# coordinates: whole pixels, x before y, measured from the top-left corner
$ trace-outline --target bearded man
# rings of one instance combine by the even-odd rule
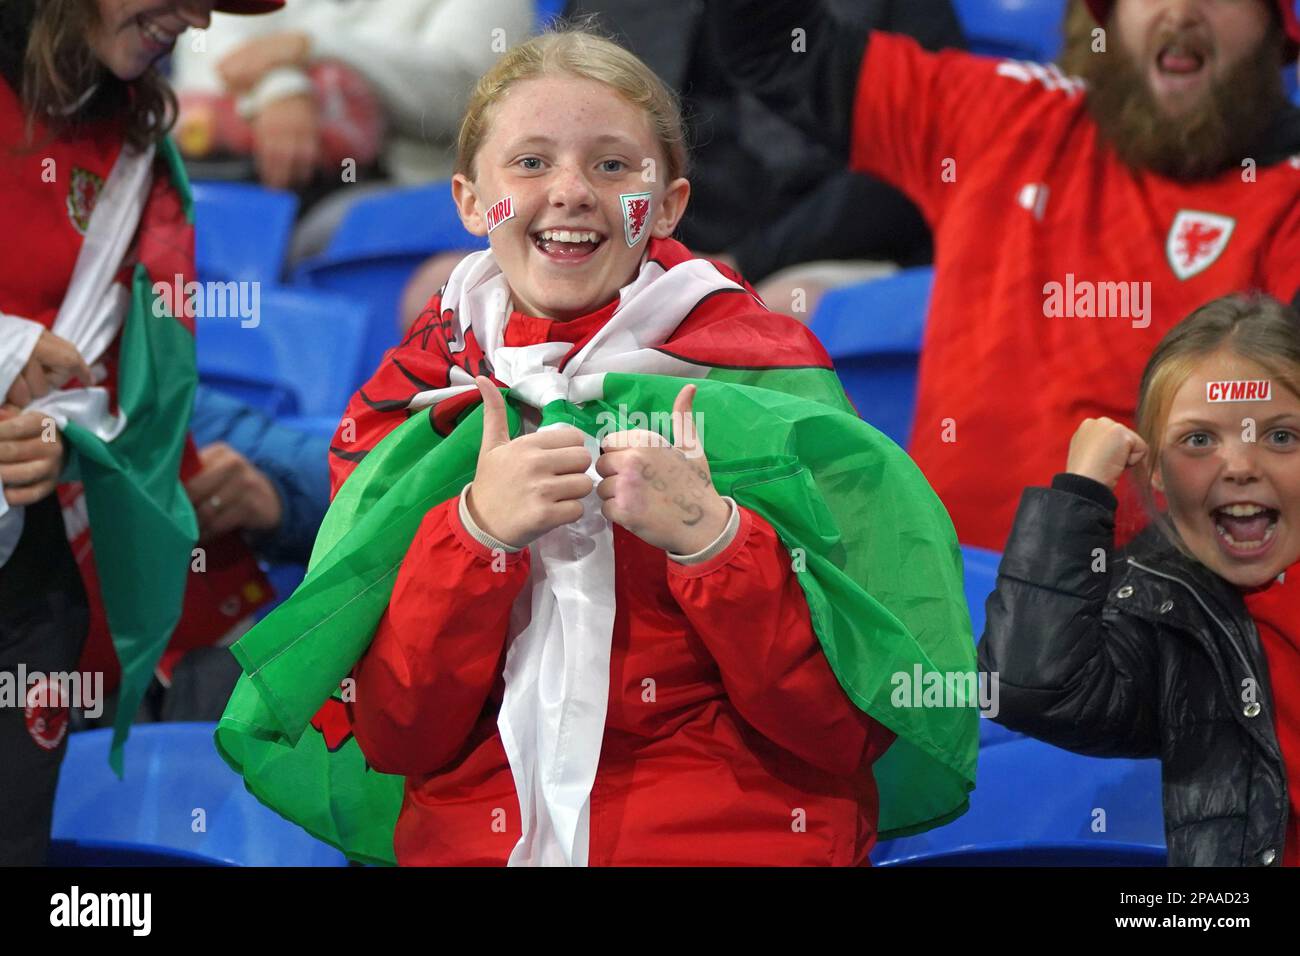
[[[1072,31],[1065,59],[1082,76],[1070,77],[1054,66],[946,52],[928,53],[906,38],[879,31],[851,31],[808,0],[714,0],[710,24],[732,80],[838,152],[850,168],[893,184],[919,206],[936,236],[935,280],[923,344],[910,452],[946,504],[962,542],[1001,549],[1023,487],[1050,484],[1081,418],[1106,416],[1132,425],[1142,366],[1165,331],[1206,301],[1233,291],[1259,289],[1290,302],[1300,289],[1300,112],[1285,102],[1280,69],[1296,59],[1300,33],[1292,0],[1088,0],[1094,28]],[[1121,503],[1120,532],[1131,533],[1143,520],[1132,500]]]

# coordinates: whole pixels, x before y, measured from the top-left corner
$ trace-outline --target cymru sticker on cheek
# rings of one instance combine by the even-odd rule
[[[485,217],[487,226],[487,230],[489,234],[505,221],[514,218],[515,212],[512,196],[506,196],[494,204],[488,211]]]

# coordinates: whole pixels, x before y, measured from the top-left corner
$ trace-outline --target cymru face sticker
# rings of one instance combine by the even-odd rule
[[[512,196],[506,196],[491,206],[486,215],[487,229],[489,234],[505,221],[514,218],[515,214]]]
[[[1252,381],[1213,381],[1207,383],[1207,402],[1214,403],[1249,401],[1269,401],[1272,397],[1270,380],[1254,380]]]
[[[630,194],[621,194],[620,198],[623,214],[625,230],[625,239],[628,246],[633,247],[638,243],[646,231],[650,208],[651,192]]]

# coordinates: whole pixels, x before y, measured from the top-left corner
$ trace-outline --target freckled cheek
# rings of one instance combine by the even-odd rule
[[[1166,498],[1171,513],[1175,518],[1193,525],[1199,530],[1204,531],[1204,523],[1207,517],[1206,506],[1214,469],[1209,459],[1190,461],[1171,454],[1165,456],[1162,462]]]
[[[1286,464],[1272,469],[1268,476],[1278,498],[1280,509],[1288,522],[1294,527],[1300,529],[1300,455],[1294,454],[1287,456],[1289,460]]]

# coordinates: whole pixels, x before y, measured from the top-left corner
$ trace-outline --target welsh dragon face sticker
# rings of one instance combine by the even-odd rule
[[[623,214],[625,233],[625,239],[629,248],[635,246],[646,232],[650,208],[651,192],[627,194],[619,195]]]

